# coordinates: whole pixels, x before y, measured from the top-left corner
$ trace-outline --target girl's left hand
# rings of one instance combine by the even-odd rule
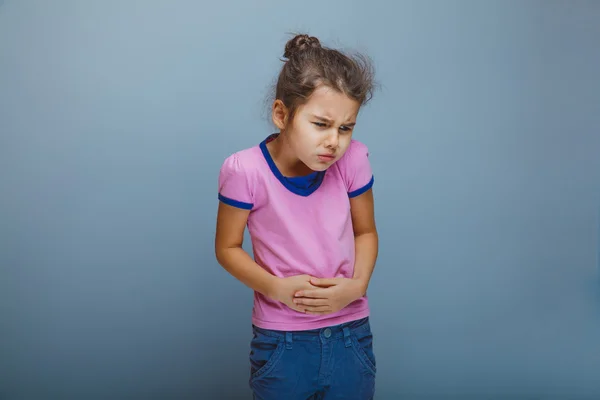
[[[320,287],[316,289],[304,290],[296,292],[294,302],[300,309],[304,309],[305,314],[320,315],[336,312],[342,309],[354,301],[360,298],[364,295],[365,291],[364,285],[356,279],[342,278],[322,279],[316,278],[311,278],[310,284]]]

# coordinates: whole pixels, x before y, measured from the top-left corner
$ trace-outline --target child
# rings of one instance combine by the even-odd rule
[[[286,44],[284,56],[287,60],[281,70],[272,107],[272,120],[280,132],[270,135],[256,146],[231,154],[222,165],[219,178],[219,203],[215,244],[217,261],[232,275],[255,291],[252,318],[253,336],[250,355],[250,386],[256,399],[298,400],[315,399],[372,399],[374,395],[376,367],[369,321],[369,310],[366,291],[377,258],[378,240],[374,219],[373,178],[366,145],[352,139],[352,134],[360,107],[370,99],[373,89],[371,67],[362,57],[352,58],[336,50],[322,47],[318,38],[298,34]],[[241,248],[246,224],[252,240],[254,260]]]

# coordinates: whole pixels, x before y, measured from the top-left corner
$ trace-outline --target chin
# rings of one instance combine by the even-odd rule
[[[329,163],[314,163],[313,165],[309,165],[309,168],[314,171],[319,172],[325,171],[333,165],[333,162]]]

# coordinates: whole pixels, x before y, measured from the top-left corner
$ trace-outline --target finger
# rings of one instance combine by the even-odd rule
[[[320,299],[308,298],[304,297],[302,298],[298,298],[294,299],[294,303],[298,305],[318,306],[322,306],[327,305],[328,301],[327,299]]]
[[[301,312],[304,312],[304,309],[300,307],[296,304],[286,304],[290,309]]]
[[[290,307],[292,309],[296,311],[301,313],[305,313],[305,308],[303,308],[307,306],[299,306],[295,304],[294,305]]]
[[[308,290],[319,290],[324,289],[313,285],[308,282],[308,285],[305,287],[301,289],[299,289],[294,293],[294,297],[303,297],[305,292]]]
[[[339,284],[340,279],[338,278],[324,279],[326,278],[311,278],[310,283],[316,286],[323,287],[327,287],[334,286],[338,284]]]
[[[300,297],[307,298],[318,298],[322,299],[328,297],[328,292],[324,289],[320,288],[320,289],[307,290],[303,290],[296,292],[295,296],[296,298]]]

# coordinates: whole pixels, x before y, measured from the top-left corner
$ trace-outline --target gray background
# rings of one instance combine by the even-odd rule
[[[359,120],[356,136],[371,148],[381,245],[380,259],[369,291],[379,368],[378,399],[596,399],[600,397],[600,290],[598,286],[600,179],[600,1],[219,1],[3,1],[0,9],[0,399],[222,399],[250,397],[247,386],[251,293],[217,265],[213,253],[218,169],[226,155],[259,142],[273,130],[267,118],[269,90],[276,77],[288,32],[309,31],[328,45],[365,51],[373,58],[382,87]]]

